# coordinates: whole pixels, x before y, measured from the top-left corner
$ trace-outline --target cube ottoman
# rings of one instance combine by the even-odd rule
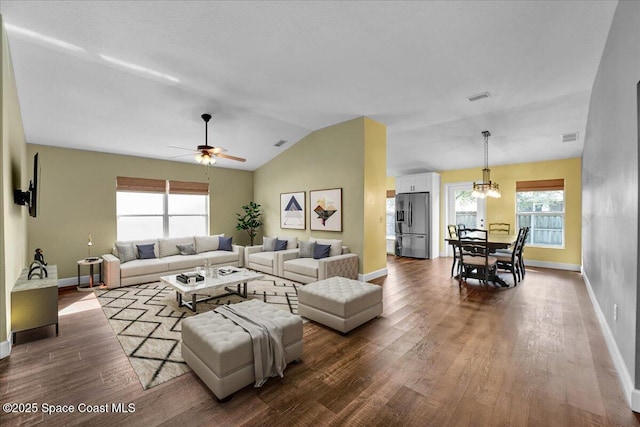
[[[383,311],[382,296],[382,288],[379,286],[342,277],[333,277],[305,285],[298,288],[298,311],[300,315],[344,333],[380,315]]]
[[[233,322],[213,310],[182,320],[182,356],[188,365],[211,390],[220,401],[227,398],[235,392],[255,382],[253,350],[250,334]],[[283,330],[283,343],[287,363],[300,359],[303,352],[302,330],[303,332],[302,319],[297,316],[260,301],[254,299],[238,303],[269,318],[281,326]]]

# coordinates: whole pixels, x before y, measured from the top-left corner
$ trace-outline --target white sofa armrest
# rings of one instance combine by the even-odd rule
[[[358,274],[359,260],[357,254],[348,253],[346,254],[320,259],[318,265],[318,280],[323,280],[332,277],[338,276],[347,278],[357,280]]]
[[[103,264],[103,280],[105,285],[109,288],[116,288],[121,286],[120,275],[120,259],[111,254],[102,254]]]
[[[299,257],[299,249],[295,249],[283,250],[274,252],[274,274],[280,277],[284,277],[284,270],[283,265],[285,261],[297,258]]]
[[[240,267],[244,267],[244,246],[236,245],[232,245],[232,252],[237,253],[238,255],[238,266]]]
[[[245,246],[244,251],[245,251],[244,258],[247,265],[248,265],[249,261],[249,255],[254,253],[258,253],[263,251],[263,245],[254,245],[252,246]]]

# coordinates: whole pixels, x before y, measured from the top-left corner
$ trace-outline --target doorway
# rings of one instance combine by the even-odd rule
[[[448,237],[447,225],[452,224],[459,225],[463,224],[468,228],[476,228],[485,229],[485,224],[486,208],[485,199],[471,197],[473,185],[470,181],[466,183],[459,183],[445,184],[446,210],[445,216],[446,220],[444,227],[444,236]],[[451,245],[446,245],[447,256],[453,256]]]

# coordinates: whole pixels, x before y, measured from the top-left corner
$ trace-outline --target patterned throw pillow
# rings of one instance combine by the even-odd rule
[[[152,259],[156,258],[154,248],[155,244],[145,244],[143,245],[136,245],[138,249],[139,258],[142,259]]]
[[[180,255],[194,255],[196,254],[195,245],[193,244],[185,244],[183,245],[176,245],[176,246],[180,253]]]
[[[316,243],[312,242],[308,242],[300,241],[299,244],[300,249],[299,252],[299,257],[302,258],[313,258]]]
[[[226,237],[219,237],[219,250],[228,251],[233,251],[232,244],[232,237],[224,238]]]
[[[274,247],[274,251],[278,251],[285,250],[287,249],[287,245],[288,241],[286,240],[280,240],[276,239]]]
[[[275,238],[263,237],[263,252],[271,252],[275,250],[275,245],[277,238]]]
[[[314,255],[313,258],[316,259],[320,259],[324,258],[329,257],[330,249],[331,249],[331,245],[324,245],[317,243],[316,243],[314,251]]]
[[[133,244],[126,244],[122,245],[116,245],[116,250],[121,263],[125,263],[136,259],[136,256]]]

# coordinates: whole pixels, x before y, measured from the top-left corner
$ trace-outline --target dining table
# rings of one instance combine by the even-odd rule
[[[487,245],[490,253],[494,253],[499,249],[507,249],[514,245],[517,239],[517,234],[495,233],[487,233]],[[503,287],[509,287],[508,283],[506,282],[496,274],[492,280],[495,283],[499,284]],[[449,237],[444,240],[452,246],[456,246],[459,240],[457,237]],[[471,232],[465,236],[476,237],[483,237],[483,233]],[[457,274],[456,279],[460,277]],[[454,257],[454,265],[456,261]]]

